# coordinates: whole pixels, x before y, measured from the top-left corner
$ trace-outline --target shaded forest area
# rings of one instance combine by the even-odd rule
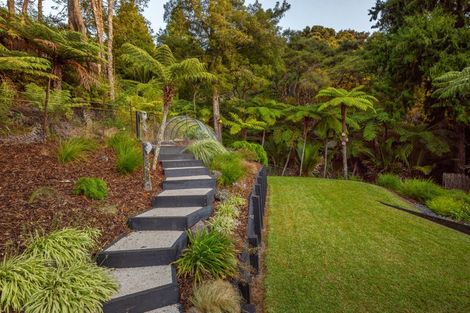
[[[373,179],[380,173],[391,172],[406,176],[431,177],[440,182],[443,172],[463,173],[468,170],[470,106],[470,4],[463,0],[433,1],[424,0],[414,1],[399,0],[377,1],[368,14],[376,24],[373,34],[347,30],[339,31],[316,25],[300,30],[282,30],[278,24],[290,7],[288,2],[278,2],[273,8],[264,8],[258,2],[248,6],[241,0],[170,0],[165,3],[166,28],[155,33],[141,14],[149,0],[90,0],[55,0],[59,15],[44,15],[42,0],[24,1],[7,0],[7,7],[0,10],[0,113],[2,137],[25,132],[38,123],[46,133],[53,136],[54,124],[70,120],[73,107],[99,108],[118,112],[109,123],[116,125],[131,125],[132,112],[138,110],[152,112],[161,120],[168,116],[189,115],[212,125],[217,135],[227,145],[240,138],[262,144],[268,153],[271,172],[275,174]]]

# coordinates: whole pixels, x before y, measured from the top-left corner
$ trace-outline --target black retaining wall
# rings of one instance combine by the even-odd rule
[[[252,278],[258,274],[260,263],[259,247],[262,240],[262,234],[264,226],[263,221],[265,211],[267,191],[267,171],[265,167],[263,167],[256,176],[256,180],[249,198],[248,209],[247,240],[245,245],[247,249],[241,255],[241,259],[243,264],[241,267],[241,278],[238,285],[241,293],[246,303],[243,309],[246,312],[253,313],[256,311],[254,305],[251,304],[251,286]]]

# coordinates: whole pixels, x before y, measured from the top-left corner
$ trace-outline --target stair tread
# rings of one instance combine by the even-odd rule
[[[124,237],[119,240],[105,250],[105,252],[121,251],[130,250],[150,249],[163,248],[170,248],[178,239],[183,233],[182,231],[135,231]]]
[[[199,195],[204,196],[208,194],[213,191],[213,188],[190,188],[188,189],[178,189],[166,190],[157,195],[157,199],[158,197],[175,196],[197,196]]]
[[[185,167],[179,167],[165,168],[165,170],[183,170],[200,169],[206,169],[206,167],[202,166],[187,166]]]
[[[199,207],[195,206],[197,207],[170,207],[154,208],[136,216],[137,217],[180,217],[178,216],[184,217],[203,208],[204,207]]]
[[[172,306],[168,306],[153,310],[145,312],[146,313],[179,313],[181,312],[180,305],[170,305]]]
[[[113,296],[113,299],[147,290],[174,283],[173,280],[172,269],[170,265],[166,265],[162,266],[152,266],[128,268],[115,268],[110,270],[111,274],[119,284],[119,288],[118,293]]]
[[[185,176],[167,177],[166,176],[165,181],[177,181],[192,180],[211,179],[213,179],[214,178],[208,175],[194,175],[192,176]]]

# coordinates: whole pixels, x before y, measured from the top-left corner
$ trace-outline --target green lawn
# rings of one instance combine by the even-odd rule
[[[455,231],[400,211],[382,205],[376,200],[407,206],[401,199],[380,187],[359,182],[305,178],[270,177],[269,224],[268,245],[266,255],[266,273],[265,284],[267,313],[303,312],[307,313],[344,312],[470,312],[470,236]]]

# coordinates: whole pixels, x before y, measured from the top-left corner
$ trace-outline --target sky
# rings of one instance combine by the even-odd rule
[[[359,31],[372,31],[371,27],[373,23],[369,21],[368,10],[375,4],[375,0],[287,0],[291,4],[291,8],[280,22],[280,26],[286,29],[300,30],[307,26],[320,25],[332,28],[336,30],[347,29],[353,29]],[[166,0],[150,0],[149,5],[144,12],[145,17],[149,20],[154,31],[158,30],[165,27],[163,20],[163,6]],[[273,7],[277,0],[259,0],[265,8]],[[51,12],[52,0],[44,0],[45,12]],[[5,5],[6,0],[0,0],[0,5]],[[252,3],[256,0],[245,0],[246,3]]]
[[[376,0],[287,0],[291,4],[291,8],[280,22],[280,26],[286,29],[288,28],[296,30],[300,30],[307,26],[320,25],[333,28],[336,30],[347,29],[353,29],[359,31],[365,31],[372,32],[371,27],[373,23],[369,21],[368,10],[375,5]],[[167,1],[161,0],[149,0],[149,6],[144,13],[145,17],[151,22],[152,28],[156,31],[165,26],[163,19],[163,4]],[[274,7],[277,0],[259,0],[264,8]],[[253,3],[255,0],[246,0],[245,3]]]

